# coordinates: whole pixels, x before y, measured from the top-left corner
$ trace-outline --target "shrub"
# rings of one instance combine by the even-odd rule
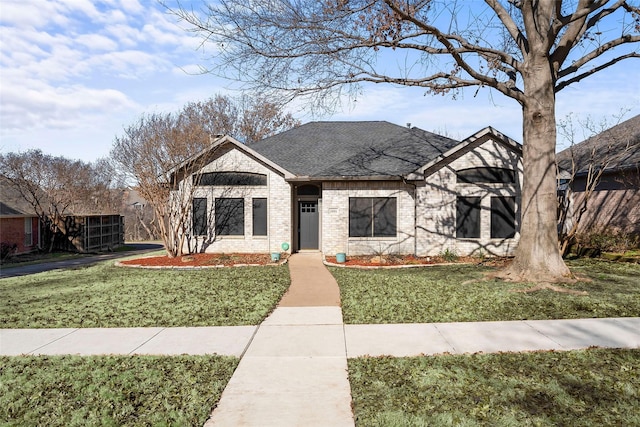
[[[459,257],[457,253],[453,250],[449,248],[448,247],[445,251],[440,253],[439,256],[445,260],[447,262],[453,262],[457,261]]]
[[[578,252],[585,248],[592,248],[600,252],[623,252],[637,248],[640,242],[638,236],[618,230],[610,228],[601,228],[603,229],[581,233],[576,235],[576,244],[578,248]]]
[[[17,250],[18,245],[15,243],[4,242],[0,242],[0,261],[3,262],[11,258],[13,255]]]

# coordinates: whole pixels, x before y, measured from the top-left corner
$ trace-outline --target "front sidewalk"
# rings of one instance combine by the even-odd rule
[[[344,343],[347,357],[380,356],[406,357],[423,355],[535,351],[555,350],[561,351],[593,347],[614,348],[640,348],[640,317],[630,318],[605,318],[487,322],[358,325],[354,324],[340,325],[344,330]],[[216,354],[240,357],[244,353],[259,326],[232,326],[226,327],[127,328],[0,329],[0,356],[72,354],[91,355],[117,354],[122,355],[172,355],[187,354],[191,355]],[[299,329],[303,331],[301,335],[312,335],[317,326],[325,324],[324,316],[311,308],[287,312],[279,307],[260,327],[278,325],[280,331]],[[300,322],[308,322],[308,329]]]

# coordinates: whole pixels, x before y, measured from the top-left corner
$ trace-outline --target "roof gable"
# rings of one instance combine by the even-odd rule
[[[195,166],[198,170],[202,168],[197,166],[202,160],[209,164],[214,159],[219,149],[225,145],[230,145],[234,148],[244,153],[274,170],[282,175],[286,178],[292,178],[293,174],[284,168],[270,160],[246,145],[227,135],[223,135],[212,141],[211,145],[173,168],[169,172],[169,174],[184,173],[185,169],[190,173],[194,171],[190,170]]]
[[[408,176],[409,179],[418,179],[427,175],[443,166],[443,164],[448,163],[460,157],[472,149],[481,145],[488,140],[492,140],[501,144],[521,155],[522,155],[522,146],[514,140],[489,126],[481,130],[466,138],[458,144],[454,146],[449,150],[434,158],[415,171],[415,172]]]

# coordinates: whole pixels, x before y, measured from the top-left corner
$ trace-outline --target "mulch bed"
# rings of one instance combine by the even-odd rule
[[[159,256],[139,258],[119,262],[124,265],[147,267],[204,267],[250,265],[274,265],[284,262],[288,257],[289,253],[282,253],[279,263],[272,262],[270,254],[252,253],[238,253],[220,254],[200,253],[171,258],[167,256]],[[328,263],[350,267],[383,267],[414,266],[453,263],[471,263],[498,266],[504,263],[507,259],[501,258],[486,259],[483,263],[478,257],[458,257],[454,260],[439,256],[419,257],[409,255],[403,256],[395,255],[382,257],[368,256],[348,256],[346,262],[338,263],[335,256],[329,256],[325,258]]]
[[[404,256],[385,256],[381,257],[373,256],[348,256],[346,262],[338,263],[335,256],[327,256],[325,260],[329,263],[346,266],[363,267],[381,267],[392,266],[415,265],[428,265],[448,263],[478,263],[479,259],[471,257],[459,257],[454,260],[445,258],[441,256],[419,257],[409,255]]]
[[[249,265],[273,265],[277,263],[272,262],[270,254],[235,253],[229,254],[219,254],[199,253],[177,257],[160,256],[139,258],[131,260],[121,261],[121,264],[133,266],[152,267],[205,267],[220,266]],[[281,254],[280,263],[288,257],[288,254]]]

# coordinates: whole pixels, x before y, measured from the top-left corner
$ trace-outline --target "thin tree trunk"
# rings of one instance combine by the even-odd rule
[[[556,133],[554,85],[547,60],[538,60],[538,66],[532,65],[525,76],[525,90],[531,95],[523,106],[524,141],[523,150],[524,181],[522,187],[522,211],[521,234],[514,260],[500,275],[511,280],[523,281],[532,280],[539,282],[554,282],[565,281],[570,278],[571,274],[560,253],[558,242],[557,219],[557,188],[555,159]]]

